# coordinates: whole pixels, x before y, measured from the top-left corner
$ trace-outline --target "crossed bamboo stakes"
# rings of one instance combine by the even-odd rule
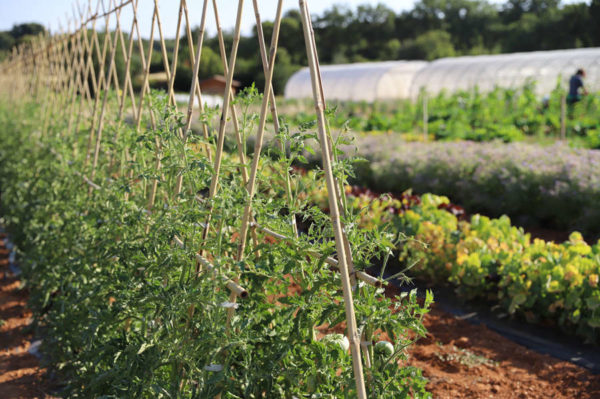
[[[75,136],[82,123],[89,120],[89,134],[85,143],[84,172],[76,171],[88,188],[88,194],[104,188],[95,180],[101,156],[109,157],[111,167],[115,162],[115,154],[103,146],[110,105],[109,93],[118,93],[115,124],[130,123],[139,135],[144,115],[148,115],[152,129],[157,127],[157,117],[152,110],[149,81],[150,65],[157,31],[160,44],[160,54],[168,84],[167,103],[177,110],[174,87],[180,50],[182,24],[193,71],[184,128],[177,130],[177,136],[185,145],[191,130],[194,108],[197,104],[202,115],[205,111],[201,88],[198,80],[208,13],[211,5],[217,30],[220,57],[226,80],[221,118],[218,125],[215,149],[205,143],[203,150],[215,169],[207,199],[196,197],[199,204],[208,207],[208,218],[204,221],[202,238],[206,240],[211,233],[211,223],[214,212],[212,199],[218,196],[226,130],[231,121],[240,160],[239,172],[247,190],[247,200],[244,209],[235,261],[243,261],[249,239],[258,244],[258,232],[295,246],[298,235],[295,216],[291,214],[292,236],[286,236],[256,222],[252,210],[268,114],[272,116],[274,132],[280,131],[278,110],[272,85],[282,17],[283,0],[278,0],[270,47],[265,42],[258,0],[252,0],[265,82],[253,156],[248,169],[243,147],[242,135],[232,89],[241,34],[244,0],[238,0],[233,42],[228,57],[222,31],[217,0],[203,0],[200,24],[195,41],[192,34],[187,0],[180,0],[175,45],[170,63],[164,35],[158,0],[147,0],[154,3],[147,52],[144,46],[138,22],[138,0],[98,0],[94,7],[91,0],[86,8],[77,1],[67,22],[67,29],[53,36],[42,36],[30,44],[15,48],[7,61],[0,65],[0,83],[14,98],[27,96],[37,98],[42,104],[42,124],[38,132],[40,136],[51,134],[51,127],[67,120],[66,127],[57,134],[66,140]],[[353,292],[358,280],[380,288],[382,281],[354,269],[351,249],[341,217],[346,208],[343,186],[334,176],[331,135],[325,117],[325,101],[314,34],[307,1],[299,0],[299,4],[311,81],[331,217],[335,239],[337,259],[328,256],[324,262],[340,271],[347,325],[358,398],[366,398],[361,351],[368,369],[371,363],[366,345],[359,333],[354,311]],[[240,284],[239,276],[229,276],[212,262],[201,247],[195,254],[197,271],[211,271],[219,284],[229,289],[231,304],[250,293]],[[134,50],[136,46],[144,73],[140,93],[136,96],[130,71]],[[133,16],[126,41],[121,25],[121,11],[129,7]],[[151,212],[156,202],[158,179],[153,179],[147,199],[147,209]],[[184,189],[184,175],[179,173],[171,199],[176,202]],[[161,164],[161,144],[156,139],[154,170],[160,176]],[[125,61],[124,78],[120,81],[116,67],[116,58],[119,51]],[[290,175],[287,171],[284,177],[286,196],[290,205],[293,200]],[[229,334],[235,334],[230,325],[236,306],[227,308],[227,328]],[[208,143],[210,136],[207,124],[202,122],[202,135]],[[186,247],[183,239],[175,236],[173,242],[181,248]],[[318,260],[322,256],[314,250],[307,253]],[[104,25],[104,37],[98,34],[98,24]],[[77,153],[79,145],[73,141],[73,158]],[[114,17],[115,27],[111,34],[110,27]],[[94,67],[94,56],[101,67]],[[128,161],[134,160],[130,154],[125,154]],[[286,143],[280,142],[281,149],[285,150]]]

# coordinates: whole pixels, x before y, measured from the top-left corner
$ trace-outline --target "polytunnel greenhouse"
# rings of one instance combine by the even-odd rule
[[[415,74],[426,66],[428,62],[420,61],[390,61],[382,62],[348,64],[321,66],[324,91],[327,99],[345,101],[360,101],[373,102],[379,100],[389,100],[406,98],[410,95],[411,83]],[[291,99],[312,98],[311,80],[308,68],[304,68],[292,76],[287,83],[285,89],[285,97]]]
[[[560,79],[562,87],[568,88],[568,79],[580,68],[586,69],[585,86],[592,91],[600,90],[600,48],[584,48],[579,49],[528,52],[507,54],[457,57],[440,59],[432,62],[416,61],[395,61],[326,66],[322,67],[325,95],[327,99],[345,101],[368,101],[417,98],[423,88],[429,95],[436,95],[442,91],[453,92],[472,89],[478,87],[482,92],[491,90],[496,86],[506,88],[518,88],[531,81],[536,81],[536,92],[541,96],[548,94],[554,89]],[[292,76],[285,87],[285,97],[292,99],[310,98],[312,94],[310,76],[307,69],[303,69]]]

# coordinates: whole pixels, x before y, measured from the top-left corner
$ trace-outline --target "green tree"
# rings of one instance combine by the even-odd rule
[[[457,54],[452,43],[450,34],[448,32],[441,30],[432,30],[421,35],[403,47],[400,51],[400,57],[408,59],[422,59],[431,60],[443,57],[451,57]]]
[[[41,24],[35,23],[24,23],[26,24],[21,24],[13,26],[12,30],[10,32],[11,36],[16,40],[20,39],[24,36],[31,35],[35,36],[45,32],[45,28]]]
[[[15,42],[15,41],[12,35],[8,32],[0,32],[0,50],[9,50],[14,46]]]

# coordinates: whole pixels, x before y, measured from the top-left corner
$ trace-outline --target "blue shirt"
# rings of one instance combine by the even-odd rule
[[[583,80],[581,76],[579,75],[574,75],[570,78],[569,87],[569,96],[572,97],[576,97],[580,94],[578,93],[579,89],[583,87]]]

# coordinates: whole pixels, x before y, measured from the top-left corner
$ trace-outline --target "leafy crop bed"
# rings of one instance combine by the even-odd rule
[[[283,177],[302,148],[302,133],[277,137],[297,144],[297,151],[266,160],[260,169],[259,188],[253,209],[256,222],[292,237],[288,214],[311,219],[311,229],[293,245],[284,240],[270,240],[259,231],[242,262],[230,257],[238,248],[237,235],[247,194],[239,172],[244,166],[235,157],[225,156],[219,194],[210,205],[203,196],[212,180],[212,165],[202,150],[206,142],[193,135],[186,144],[175,134],[182,125],[182,117],[167,106],[165,97],[156,93],[151,100],[157,128],[146,128],[138,135],[128,124],[110,121],[94,182],[85,177],[88,128],[81,128],[74,137],[64,134],[67,121],[57,120],[42,134],[39,104],[0,104],[1,141],[0,156],[0,178],[3,218],[19,248],[25,283],[29,287],[36,328],[44,338],[43,352],[64,383],[61,394],[71,397],[213,397],[219,394],[226,398],[281,397],[351,397],[355,395],[350,354],[334,339],[316,339],[330,327],[343,330],[345,317],[338,275],[324,261],[334,254],[329,217],[299,197],[286,198]],[[431,300],[429,295],[424,307],[416,302],[416,292],[392,300],[381,296],[380,288],[362,283],[356,287],[355,302],[358,324],[371,362],[366,369],[370,397],[428,397],[420,370],[398,364],[415,338],[426,334],[421,321]],[[357,270],[367,267],[373,258],[383,257],[397,242],[388,226],[369,231],[358,227],[357,214],[350,213],[344,216]],[[235,275],[249,295],[233,304],[224,282]],[[292,187],[297,192],[314,191],[323,184],[320,177],[308,182],[292,175]],[[372,350],[381,330],[393,341],[393,352]],[[205,240],[202,234],[209,207],[213,209],[212,231]],[[194,261],[199,250],[213,266],[213,274]],[[257,119],[249,115],[242,118],[244,132],[251,130]],[[156,206],[148,207],[152,185],[157,184]],[[185,189],[176,197],[171,196],[180,175]],[[339,164],[337,171],[342,177],[344,163]],[[155,160],[160,159],[161,170],[155,168]]]
[[[572,233],[568,241],[561,244],[533,239],[520,228],[514,227],[506,216],[496,219],[475,215],[465,221],[463,209],[449,202],[448,198],[429,194],[420,197],[406,192],[401,197],[377,196],[368,190],[349,187],[348,191],[351,207],[361,214],[360,223],[373,228],[391,224],[397,232],[415,238],[404,243],[397,267],[412,267],[409,273],[431,283],[451,283],[459,297],[466,299],[478,298],[500,306],[509,314],[518,315],[530,322],[544,323],[587,338],[591,342],[598,343],[600,324],[600,241],[594,245],[588,245],[579,233]]]
[[[562,90],[557,87],[546,100],[540,100],[532,84],[519,89],[496,89],[488,93],[481,93],[476,90],[451,94],[443,93],[428,100],[427,110],[428,130],[430,137],[436,140],[458,140],[487,141],[498,140],[506,142],[551,138],[555,139],[560,137],[561,121],[561,100]],[[421,100],[415,102],[408,101],[370,105],[346,103],[340,104],[337,117],[331,123],[337,127],[346,126],[357,132],[395,132],[405,134],[407,138],[419,139],[420,134],[423,130],[423,104]],[[600,148],[600,96],[596,92],[567,110],[566,133],[569,139],[588,148]],[[294,116],[293,121],[297,123],[306,123],[313,119],[312,115],[301,112]]]
[[[597,205],[600,200],[600,152],[596,150],[573,149],[561,144],[546,147],[521,143],[480,143],[464,142],[446,143],[408,143],[395,136],[379,135],[357,139],[359,155],[369,160],[357,168],[357,183],[378,191],[398,193],[411,188],[418,193],[435,193],[447,196],[464,207],[470,213],[480,213],[493,217],[508,214],[518,225],[551,228],[570,231],[577,230],[590,240],[600,237],[600,211]]]

